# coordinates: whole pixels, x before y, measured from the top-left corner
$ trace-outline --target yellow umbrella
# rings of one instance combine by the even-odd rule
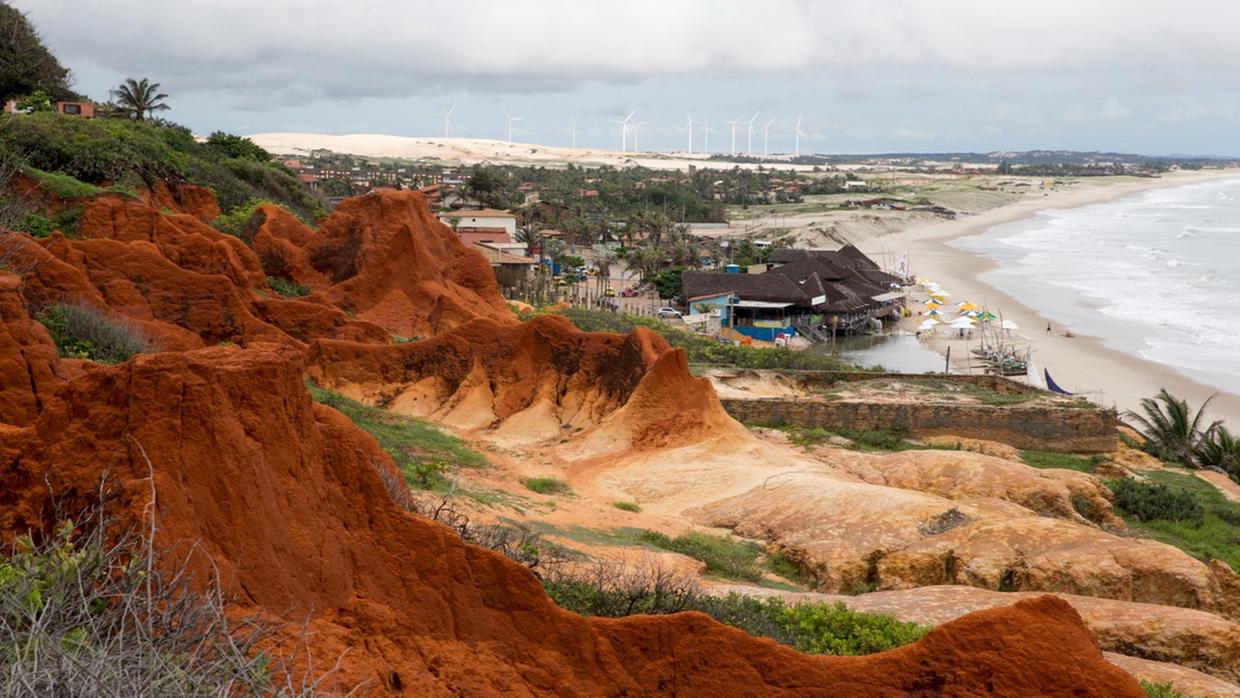
[[[974,304],[970,302],[966,302],[959,307],[962,312],[975,311],[979,310],[979,307]]]
[[[937,303],[932,302],[926,304],[925,307],[930,310],[938,310],[941,306]]]

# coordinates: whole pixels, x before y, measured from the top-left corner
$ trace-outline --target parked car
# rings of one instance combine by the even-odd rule
[[[639,294],[637,289],[633,287],[629,287],[621,291],[619,296],[628,298],[637,297]]]
[[[674,308],[670,307],[661,307],[656,312],[657,317],[662,318],[682,318],[682,313]]]
[[[604,292],[605,297],[611,298],[616,296],[616,292],[613,287],[608,286]]]

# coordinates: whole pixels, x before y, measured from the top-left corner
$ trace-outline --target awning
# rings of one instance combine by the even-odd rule
[[[904,298],[906,294],[901,291],[893,291],[872,297],[872,300],[879,302],[885,302]]]
[[[766,302],[759,301],[750,301],[740,300],[729,304],[734,307],[762,309],[780,309],[790,307],[794,304],[792,303]]]

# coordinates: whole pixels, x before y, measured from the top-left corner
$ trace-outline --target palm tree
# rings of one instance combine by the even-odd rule
[[[661,255],[659,251],[648,245],[630,250],[627,260],[626,271],[637,273],[640,281],[644,282],[657,271],[661,261]]]
[[[1141,399],[1141,413],[1129,411],[1125,414],[1140,426],[1148,449],[1156,456],[1164,460],[1177,461],[1188,467],[1195,467],[1194,449],[1198,446],[1202,436],[1220,427],[1221,421],[1215,421],[1203,429],[1201,425],[1206,407],[1213,399],[1212,395],[1194,414],[1189,408],[1186,401],[1175,398],[1164,388],[1153,398]]]
[[[170,108],[163,100],[167,98],[167,94],[159,92],[160,83],[151,83],[146,77],[139,80],[127,78],[124,84],[112,91],[112,95],[115,99],[119,110],[134,120],[143,121],[152,112],[166,110]]]
[[[1235,479],[1240,477],[1240,436],[1233,434],[1227,429],[1218,423],[1204,434],[1193,451],[1197,463],[1202,466],[1211,466],[1220,468],[1225,471]]]

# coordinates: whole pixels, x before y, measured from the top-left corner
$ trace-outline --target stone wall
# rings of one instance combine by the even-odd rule
[[[857,401],[835,401],[811,397],[784,398],[722,399],[728,413],[740,422],[756,425],[790,424],[808,428],[819,427],[834,431],[894,430],[903,432],[911,437],[945,435],[991,440],[1009,444],[1017,448],[1079,453],[1109,452],[1119,448],[1117,414],[1112,410],[1033,404],[1010,405],[885,403]]]
[[[782,370],[777,372],[786,376],[796,376],[806,387],[827,388],[843,382],[856,382],[882,379],[910,383],[926,382],[971,385],[1004,395],[1041,393],[1050,394],[1026,384],[995,375],[918,374],[829,371],[814,371],[810,370],[796,371]],[[761,374],[765,371],[754,371]]]

